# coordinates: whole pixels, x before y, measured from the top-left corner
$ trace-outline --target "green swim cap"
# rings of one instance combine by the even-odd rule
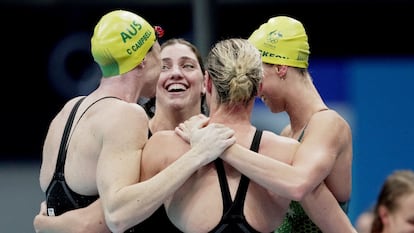
[[[290,17],[284,16],[278,16],[269,19],[266,23],[262,24],[259,28],[252,33],[248,40],[260,51],[262,57],[262,61],[266,63],[292,66],[294,67],[307,68],[310,51],[309,50],[308,38],[305,30],[301,22]]]
[[[101,70],[104,77],[108,77],[125,73],[131,70],[140,64],[156,40],[156,35],[153,27],[143,18],[131,12],[123,10],[115,10],[104,15],[95,27],[93,36],[91,39],[91,49],[94,59],[100,67]]]

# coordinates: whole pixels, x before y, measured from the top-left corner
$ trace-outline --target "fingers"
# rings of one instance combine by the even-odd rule
[[[201,156],[204,162],[202,164],[204,165],[212,161],[218,157],[228,148],[236,142],[235,134],[234,130],[222,124],[215,123],[211,123],[203,128],[195,130],[194,131],[191,136],[191,142],[190,144],[192,148],[198,147],[197,151],[202,151],[202,153],[198,153],[198,156]]]
[[[199,115],[194,116],[179,125],[183,124],[184,125],[180,127],[185,127],[189,129],[199,129],[206,126],[208,124],[209,120],[210,119],[202,114],[197,114]]]
[[[189,132],[186,131],[188,130],[184,130],[182,126],[181,129],[178,125],[175,129],[175,133],[178,135],[184,140],[185,140],[188,144],[190,140],[189,136],[190,138]]]
[[[177,130],[182,131],[186,131],[187,129],[186,125],[184,123],[180,123],[176,128]]]
[[[234,136],[235,132],[234,130],[222,124],[214,123],[213,123],[208,126],[216,128],[217,132],[224,138],[229,138],[233,136]]]
[[[228,138],[225,142],[224,149],[226,149],[236,143],[236,139],[235,137],[232,137]]]
[[[40,214],[45,215],[47,215],[47,206],[45,201],[44,200],[41,204],[40,209]]]
[[[209,120],[210,119],[202,114],[199,114],[192,117],[184,122],[180,123],[175,129],[176,134],[178,135],[184,140],[189,143],[190,143],[190,139],[195,132],[195,131],[204,127],[208,124]]]
[[[210,124],[206,127],[198,130],[199,135],[198,142],[202,141],[206,141],[208,139],[213,141],[210,143],[215,143],[217,140],[217,143],[223,143],[223,144],[226,148],[230,145],[234,144],[236,140],[234,136],[236,132],[232,129],[222,124],[221,124],[214,123]],[[196,134],[192,134],[195,136],[191,138],[191,140],[195,140],[196,138]],[[218,141],[222,141],[223,142],[218,142]]]
[[[199,127],[197,128],[201,128],[206,126],[209,122],[210,118],[207,117],[202,114],[200,114],[196,117],[198,117]]]
[[[196,145],[202,142],[204,143],[211,144],[208,146],[212,146],[216,143],[219,149],[220,150],[224,150],[230,146],[235,143],[236,140],[234,136],[236,131],[222,124],[216,123],[212,123],[208,124],[210,119],[204,115],[200,114],[192,117],[188,120],[184,122],[179,124],[175,129],[175,133],[192,146]]]

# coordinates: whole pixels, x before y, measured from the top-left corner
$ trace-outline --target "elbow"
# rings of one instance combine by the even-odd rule
[[[155,205],[159,203],[151,200],[148,196],[140,197],[131,201],[126,201],[125,197],[115,201],[113,199],[111,204],[104,205],[104,210],[105,220],[108,227],[113,233],[122,233],[128,230],[136,225],[140,223],[150,216],[160,205]],[[146,200],[144,201],[138,201],[140,200]]]
[[[120,226],[120,222],[113,214],[109,212],[105,212],[105,220],[108,227],[111,231],[112,232],[119,232],[121,231]]]
[[[114,193],[112,196],[101,196],[102,201],[102,205],[104,216],[105,221],[107,226],[110,230],[111,232],[116,233],[121,233],[125,232],[128,228],[127,223],[128,225],[128,220],[127,216],[128,205],[124,203],[121,202],[122,198],[117,197]]]
[[[140,223],[144,220],[149,217],[152,212],[148,211],[146,211],[146,207],[142,208],[142,212],[139,214],[135,213],[137,212],[133,212],[129,209],[126,213],[126,209],[118,209],[111,212],[112,211],[105,211],[105,219],[107,227],[111,230],[112,233],[122,233],[128,230],[136,225]]]
[[[306,191],[303,186],[299,186],[297,187],[293,187],[291,191],[290,196],[292,200],[300,202],[306,195]]]
[[[309,183],[304,179],[301,180],[291,185],[290,190],[290,199],[294,200],[299,202],[303,200],[306,195],[310,192],[311,187]]]
[[[122,220],[121,222],[118,218],[118,220],[115,218],[111,216],[109,216],[106,218],[106,222],[108,227],[111,231],[111,232],[116,233],[121,233],[127,230],[122,224]]]
[[[114,233],[120,233],[124,232],[128,229],[125,223],[124,219],[122,219],[120,215],[115,212],[105,211],[105,219],[107,227]]]
[[[109,233],[111,232],[107,226],[105,221],[93,222],[92,222],[85,221],[80,224],[79,224],[77,228],[78,228],[77,232],[82,233],[99,232],[97,231],[104,233]]]

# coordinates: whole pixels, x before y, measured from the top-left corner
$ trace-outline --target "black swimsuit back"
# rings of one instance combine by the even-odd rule
[[[88,206],[90,204],[100,197],[97,195],[82,195],[75,192],[67,185],[64,174],[64,169],[66,158],[70,132],[73,124],[74,117],[76,113],[79,106],[85,97],[83,97],[75,104],[70,114],[65,127],[61,142],[59,151],[55,170],[53,178],[46,191],[47,214],[50,216],[57,216],[67,211]],[[90,105],[82,114],[78,121],[82,118],[83,114],[94,104],[100,100],[107,98],[117,98],[115,97],[108,96],[99,99]]]
[[[217,171],[220,185],[222,193],[223,205],[223,215],[221,220],[219,223],[210,233],[260,233],[253,228],[252,228],[246,220],[243,212],[245,199],[250,179],[244,175],[242,175],[236,194],[234,202],[232,201],[226,177],[225,170],[223,165],[223,161],[219,158],[220,159],[215,160],[215,164]],[[259,147],[262,134],[262,130],[256,130],[250,149],[251,150],[257,152]]]

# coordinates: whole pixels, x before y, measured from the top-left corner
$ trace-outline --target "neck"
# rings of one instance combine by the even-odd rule
[[[194,108],[194,107],[190,109],[189,108],[179,109],[181,110],[158,107],[159,108],[156,108],[154,116],[150,120],[150,125],[149,126],[152,133],[154,133],[161,130],[174,130],[177,125],[178,127],[178,124],[183,122],[193,116],[201,113],[200,111],[200,107]]]
[[[137,103],[141,93],[141,87],[135,82],[130,78],[122,76],[115,76],[117,77],[102,78],[99,86],[96,91],[102,95],[108,95],[117,97],[127,102],[132,103]]]
[[[295,97],[291,96],[286,108],[286,111],[288,115],[290,120],[291,130],[291,135],[293,136],[299,134],[307,125],[314,114],[321,111],[328,109],[328,108],[316,90],[312,88],[310,89],[308,88],[295,93],[301,93],[300,95],[296,95]]]
[[[237,105],[231,105],[231,106],[223,104],[219,105],[212,105],[211,109],[210,110],[210,114],[211,122],[220,123],[228,125],[251,125],[251,115],[253,106],[253,102],[247,106]]]

